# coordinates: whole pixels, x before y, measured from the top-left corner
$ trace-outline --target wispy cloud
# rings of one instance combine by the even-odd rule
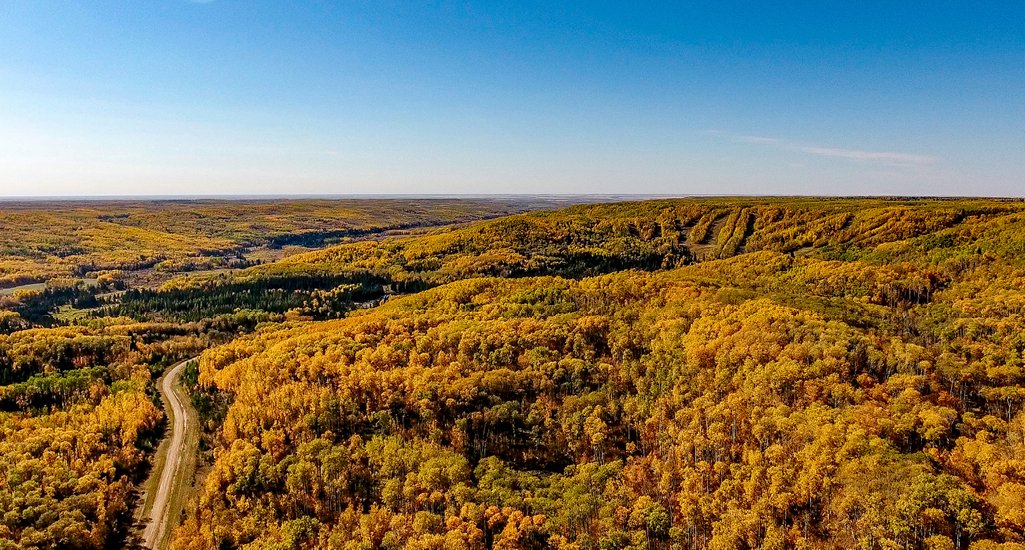
[[[920,165],[933,163],[937,160],[934,156],[891,152],[879,152],[848,149],[816,147],[801,147],[797,150],[808,153],[822,156],[846,158],[859,160],[876,161],[891,163]]]
[[[810,145],[779,138],[745,135],[736,135],[718,131],[708,131],[712,135],[721,136],[739,142],[757,144],[777,147],[782,149],[820,156],[835,158],[841,158],[894,166],[922,166],[936,163],[938,159],[933,156],[929,155],[884,151],[872,151]]]
[[[775,138],[764,137],[756,136],[751,136],[741,135],[739,136],[730,136],[735,140],[744,142],[749,143],[770,144],[774,145],[783,143],[783,140]]]

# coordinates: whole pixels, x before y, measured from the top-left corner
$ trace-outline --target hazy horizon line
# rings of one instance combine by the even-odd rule
[[[589,199],[621,200],[640,199],[734,198],[886,199],[891,200],[960,200],[968,199],[991,200],[1025,200],[1025,195],[1014,196],[958,195],[888,195],[824,194],[816,195],[794,194],[747,194],[699,193],[677,194],[643,193],[431,193],[420,194],[400,193],[354,194],[333,194],[276,193],[272,194],[183,194],[123,195],[119,194],[103,195],[0,195],[0,202],[76,202],[99,201],[184,201],[207,200],[241,201],[248,200],[308,200],[315,199],[328,200],[351,199],[379,200],[384,199],[446,199],[463,200],[484,199],[488,200],[521,199],[571,200],[584,198]]]

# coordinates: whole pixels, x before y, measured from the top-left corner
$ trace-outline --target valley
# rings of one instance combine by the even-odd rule
[[[1014,548],[1025,541],[1025,366],[1025,204],[1013,200],[706,198],[580,204],[469,221],[509,205],[451,201],[438,206],[449,222],[389,221],[407,227],[330,242],[321,235],[287,238],[281,249],[252,227],[233,267],[161,271],[154,266],[74,274],[79,267],[4,296],[0,316],[0,467],[7,482],[0,490],[0,538],[19,548],[419,548],[607,550],[613,548]],[[182,231],[178,222],[131,212],[138,230]],[[35,259],[38,272],[11,271],[9,280],[48,276],[59,262]],[[415,207],[389,202],[388,212],[410,211],[420,221],[433,206],[420,200]],[[276,224],[291,227],[308,216],[292,203]],[[163,206],[185,221],[212,206]],[[309,205],[316,216],[335,220],[328,204]],[[206,229],[210,239],[223,239],[228,229]],[[368,213],[381,205],[345,205]]]

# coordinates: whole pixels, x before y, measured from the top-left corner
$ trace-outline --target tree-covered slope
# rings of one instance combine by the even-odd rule
[[[176,535],[175,548],[561,548],[567,550],[646,548],[1017,548],[1025,539],[1025,371],[1025,290],[1025,213],[1017,202],[771,199],[708,199],[581,206],[434,230],[409,238],[346,244],[229,274],[181,278],[156,291],[119,290],[106,275],[93,283],[52,280],[45,290],[2,297],[0,331],[0,548],[106,548],[127,544],[134,498],[162,426],[151,379],[163,366],[217,344],[184,377],[203,420],[213,464]],[[105,222],[179,233],[206,223],[133,214]],[[203,238],[238,240],[227,209]],[[320,224],[282,206],[279,229]],[[52,314],[58,303],[79,304],[74,317]],[[74,326],[33,327],[39,318]]]
[[[749,213],[746,236],[724,259],[652,272],[630,270],[584,278],[471,278],[402,298],[340,320],[269,326],[202,356],[199,384],[234,396],[220,430],[216,461],[175,540],[175,548],[853,548],[1014,548],[1025,539],[1025,394],[1022,358],[1025,298],[1020,236],[1025,228],[1013,205],[950,203],[915,205],[796,202],[787,207],[741,203],[730,210],[718,231]],[[441,257],[429,274],[444,280],[444,266],[481,257],[498,241],[529,248],[554,243],[593,245],[577,236],[591,230],[655,250],[676,238],[661,225],[647,236],[597,212],[648,213],[648,220],[688,207],[650,203],[588,208],[512,219],[415,242],[374,244],[355,258],[394,267],[397,258]],[[343,247],[302,259],[301,265],[326,265],[357,247]],[[562,224],[568,215],[580,221],[577,231]],[[682,219],[722,218],[703,211]],[[500,227],[535,228],[507,234]]]
[[[944,265],[952,269],[978,261],[986,252],[1015,263],[1024,258],[1015,233],[1022,225],[1022,204],[1013,202],[784,199],[710,199],[657,201],[578,206],[558,211],[523,214],[410,238],[347,244],[290,257],[281,261],[235,272],[182,277],[166,283],[162,289],[131,291],[101,313],[135,318],[192,321],[233,312],[234,308],[257,309],[315,319],[331,318],[389,295],[410,293],[465,278],[553,275],[577,278],[628,269],[662,270],[760,251],[773,251],[800,257],[882,264]]]
[[[520,201],[398,199],[354,200],[295,200],[229,201],[223,200],[163,201],[0,202],[0,289],[47,279],[104,270],[136,270],[160,265],[171,271],[226,265],[221,259],[239,257],[247,247],[297,245],[319,247],[329,243],[399,229],[462,223],[550,206],[542,202]]]
[[[171,362],[192,356],[212,344],[225,342],[232,327],[208,323],[185,325],[138,324],[126,319],[109,319],[83,326],[22,330],[0,335],[0,549],[94,549],[125,548],[131,541],[130,533],[138,489],[163,428],[163,416],[153,398],[152,375]]]
[[[957,240],[975,243],[991,224],[1016,226],[1025,207],[1019,203],[986,201],[913,201],[790,199],[676,200],[577,206],[553,212],[537,212],[498,219],[427,236],[380,242],[352,243],[296,256],[221,278],[236,282],[275,278],[332,275],[371,275],[404,289],[422,288],[468,277],[541,275],[586,276],[627,268],[660,269],[765,250],[830,259],[859,259],[918,236],[935,235],[946,249]],[[170,282],[168,287],[179,288],[216,282],[216,278],[185,278]]]

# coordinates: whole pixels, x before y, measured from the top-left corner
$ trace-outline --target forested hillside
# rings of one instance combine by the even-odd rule
[[[227,201],[223,200],[167,201],[107,201],[0,203],[0,288],[105,270],[133,271],[157,266],[170,272],[238,265],[249,247],[298,245],[312,247],[394,230],[434,226],[491,218],[551,205],[527,201],[445,200],[380,200]]]
[[[177,325],[139,324],[127,319],[108,319],[81,326],[25,330],[0,336],[0,548],[47,549],[100,549],[126,546],[137,490],[162,430],[164,416],[154,398],[150,382],[168,363],[194,356],[210,345],[226,342],[237,327],[221,323],[201,323]]]
[[[247,201],[4,203],[0,209],[0,548],[49,549],[121,548],[134,543],[131,532],[138,495],[165,424],[152,381],[172,362],[192,357],[211,345],[224,343],[266,321],[283,319],[262,311],[248,311],[237,298],[220,313],[196,317],[195,322],[136,322],[130,318],[106,315],[103,305],[118,302],[125,292],[138,292],[129,276],[142,271],[173,272],[254,264],[264,260],[245,256],[258,247],[262,253],[288,246],[301,249],[386,234],[390,231],[477,220],[524,210],[530,201],[369,200],[365,201]]]
[[[169,364],[202,353],[198,367],[182,375],[202,420],[207,471],[173,539],[176,550],[437,548],[471,550],[550,548],[565,550],[803,548],[1013,549],[1025,541],[1025,204],[1011,201],[763,199],[706,199],[587,205],[390,236],[385,229],[491,216],[505,206],[417,206],[355,202],[351,212],[334,203],[200,204],[106,207],[80,219],[41,208],[8,214],[23,221],[3,237],[44,283],[0,296],[0,548],[114,548],[132,545],[133,507],[166,423],[152,383]],[[155,288],[137,286],[118,269],[72,278],[101,259],[160,253],[165,260],[192,262],[203,243],[224,242],[229,255],[239,247],[326,246],[335,238],[344,243],[247,268],[181,276]],[[63,257],[40,252],[47,225],[84,252]],[[137,231],[179,236],[182,244],[133,238]],[[105,224],[105,249],[86,237],[94,223]]]
[[[185,276],[167,282],[160,290],[144,289],[129,293],[102,313],[129,316],[141,320],[192,321],[233,311],[231,305],[322,320],[388,295],[412,293],[452,281],[475,277],[513,277],[555,275],[576,278],[627,269],[662,270],[758,251],[772,251],[822,259],[892,262],[901,254],[961,254],[992,227],[1014,226],[1023,210],[1021,203],[986,201],[923,201],[762,199],[761,200],[674,200],[577,206],[555,212],[535,212],[409,238],[347,244],[298,255],[240,271]],[[900,248],[914,241],[916,250]]]
[[[974,242],[974,236],[965,231],[985,231],[991,221],[1004,226],[1025,210],[1022,204],[987,201],[930,201],[737,199],[733,200],[676,200],[577,206],[553,212],[539,212],[507,217],[429,236],[385,241],[347,244],[286,258],[282,261],[231,274],[181,278],[165,285],[170,289],[214,286],[217,282],[242,283],[259,280],[292,279],[326,276],[372,277],[401,291],[416,290],[468,277],[550,275],[578,277],[631,268],[662,269],[765,250],[830,259],[854,260],[886,250],[886,245],[933,233],[941,240],[924,245],[944,248]]]
[[[216,433],[215,461],[174,540],[176,549],[283,548],[623,549],[628,548],[1020,548],[1025,539],[1025,374],[1022,354],[1025,349],[1025,216],[1019,203],[934,201],[709,200],[617,204],[518,216],[416,239],[345,245],[213,281],[183,280],[168,288],[181,290],[296,276],[372,277],[395,293],[435,287],[338,320],[269,325],[202,355],[198,383],[205,392],[227,393],[233,401]]]

